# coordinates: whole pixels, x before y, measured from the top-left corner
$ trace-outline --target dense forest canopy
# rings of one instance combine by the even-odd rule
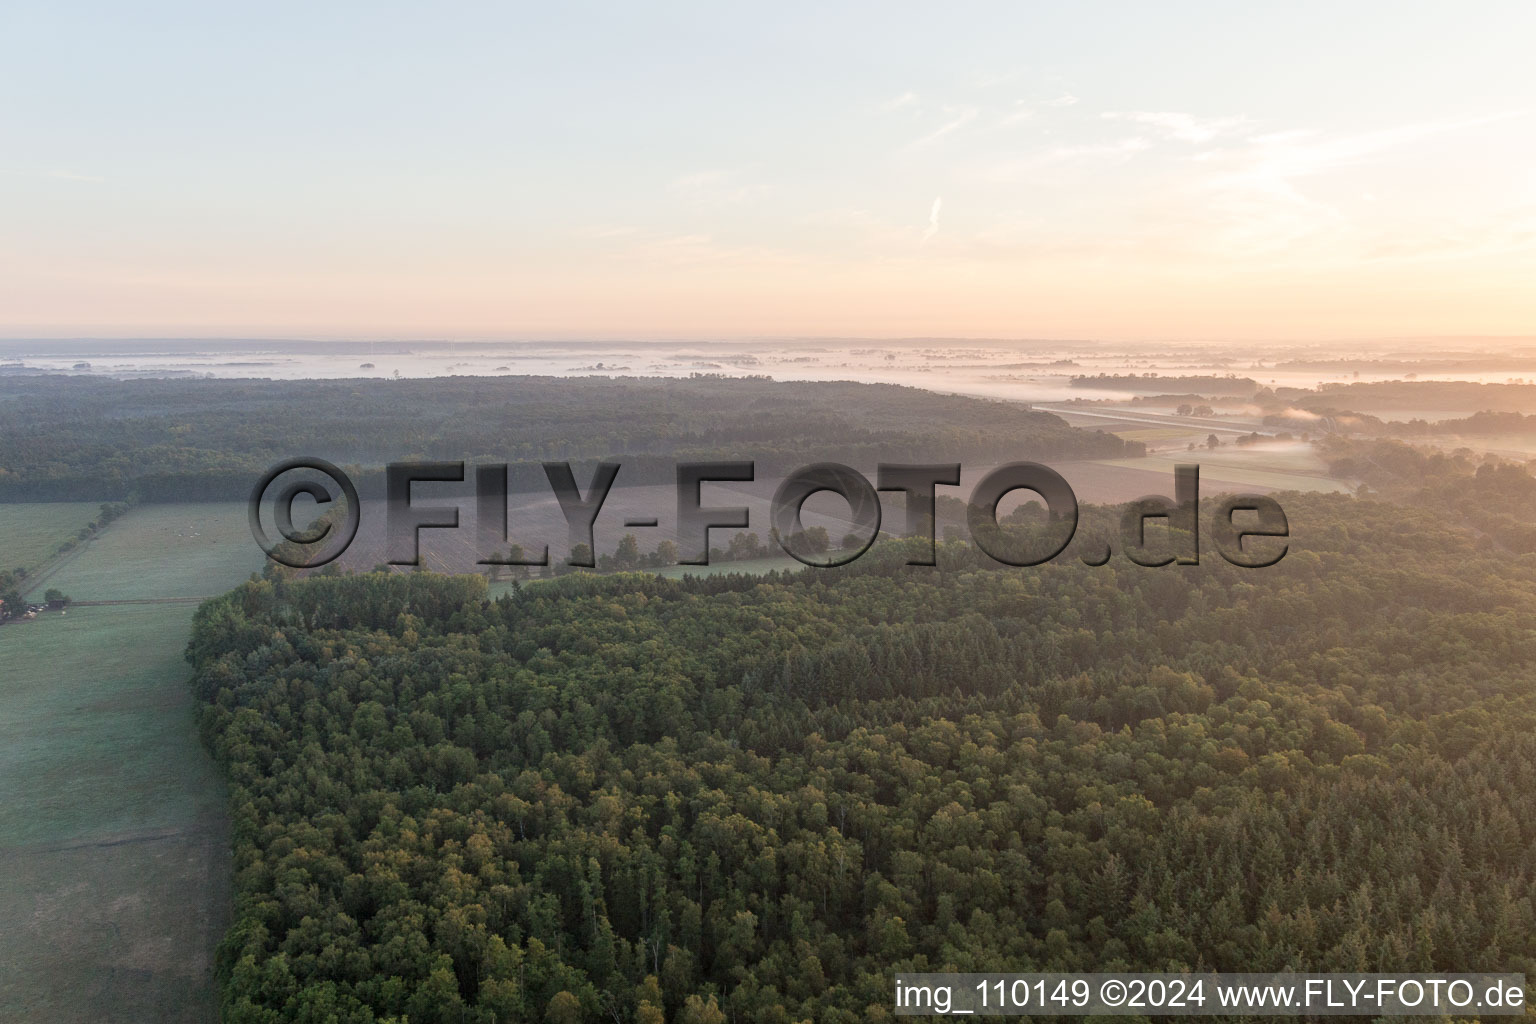
[[[66,376],[0,378],[0,500],[177,500],[245,497],[256,476],[278,460],[305,454],[376,469],[388,462],[415,459],[513,463],[514,481],[544,487],[539,461],[624,459],[633,481],[671,482],[674,460],[756,459],[763,476],[785,473],[810,461],[871,462],[877,459],[985,463],[1140,455],[1143,446],[1099,431],[1073,429],[1058,417],[1015,403],[937,394],[916,388],[847,382],[777,382],[764,378],[461,377],[395,380],[285,381],[255,380],[106,380]]]
[[[569,576],[490,601],[479,577],[371,574],[253,581],[200,609],[190,649],[206,738],[229,777],[235,826],[236,919],[220,955],[226,1021],[272,1021],[861,1021],[886,1019],[894,970],[1143,970],[1536,971],[1536,561],[1431,511],[1342,496],[1286,495],[1294,550],[1274,568],[1055,564],[1027,570],[994,568],[962,544],[942,545],[939,568],[907,568],[900,543],[883,544],[849,568],[760,577]]]
[[[1481,456],[1465,448],[1448,451],[1384,438],[1364,439],[1329,436],[1318,443],[1333,476],[1360,481],[1364,487],[1390,499],[1423,510],[1432,510],[1449,522],[1460,523],[1493,540],[1502,550],[1522,554],[1536,553],[1536,480],[1526,465],[1491,456]]]

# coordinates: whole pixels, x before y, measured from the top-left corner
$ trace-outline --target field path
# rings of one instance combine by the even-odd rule
[[[210,598],[200,596],[198,597],[175,597],[131,599],[92,601],[72,601],[70,607],[93,607],[145,605],[182,604],[198,604]]]

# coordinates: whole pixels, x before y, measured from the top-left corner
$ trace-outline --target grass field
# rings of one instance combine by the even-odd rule
[[[224,788],[194,729],[187,667],[181,657],[193,609],[188,604],[81,608],[0,628],[0,921],[0,1022],[209,1021],[216,1019],[211,954],[226,923],[230,894]]]
[[[251,536],[245,503],[139,505],[106,529],[78,555],[72,557],[46,581],[78,601],[214,596],[227,590],[263,567],[264,557]]]
[[[1151,470],[1166,474],[1171,479],[1173,466],[1180,463],[1195,463],[1201,467],[1202,493],[1215,493],[1235,487],[1248,487],[1266,490],[1291,490],[1346,493],[1353,490],[1349,482],[1324,475],[1327,468],[1310,448],[1283,446],[1224,446],[1217,449],[1200,448],[1193,452],[1173,452],[1152,454],[1140,459],[1102,460],[1099,465],[1124,469]]]
[[[1198,431],[1194,428],[1172,426],[1168,427],[1139,427],[1111,428],[1109,432],[1123,439],[1148,443],[1176,441],[1193,437]]]
[[[183,650],[195,604],[147,604],[81,608],[0,627],[0,916],[0,1022],[207,1022],[217,1018],[211,956],[227,920],[230,883],[224,789],[195,732]],[[262,555],[250,537],[243,503],[139,506],[59,564],[47,581],[79,600],[146,600],[220,594],[262,566]],[[0,523],[23,523],[45,506],[0,506]],[[78,505],[80,519],[63,534],[69,536],[96,513],[97,505]]]
[[[78,531],[94,520],[100,511],[100,503],[49,502],[0,504],[0,567],[11,569],[22,567],[33,569],[54,554],[60,543],[74,537]]]
[[[1227,444],[1215,449],[1207,449],[1203,445],[1194,452],[1163,453],[1156,457],[1176,461],[1190,461],[1189,456],[1196,456],[1193,460],[1213,469],[1232,467],[1255,468],[1267,471],[1307,474],[1327,475],[1327,463],[1311,445],[1306,443],[1279,441],[1241,445]]]

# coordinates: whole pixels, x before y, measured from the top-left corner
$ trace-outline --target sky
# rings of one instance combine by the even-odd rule
[[[392,338],[732,338],[804,336],[1262,340],[1536,334],[1536,79],[1529,71],[1536,3],[1205,3],[695,4],[31,3],[0,10],[0,337],[253,336]]]

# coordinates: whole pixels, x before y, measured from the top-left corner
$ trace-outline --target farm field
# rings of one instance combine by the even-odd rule
[[[47,580],[77,600],[140,601],[144,604],[79,608],[0,628],[0,916],[9,924],[0,939],[0,1024],[25,1021],[210,1021],[217,1018],[211,960],[230,910],[226,792],[195,731],[183,651],[196,605],[153,602],[222,593],[261,566],[262,556],[250,538],[243,503],[208,504],[137,507],[61,563]],[[0,514],[12,523],[35,513],[39,506],[5,505]]]
[[[229,905],[229,869],[224,787],[196,734],[183,654],[193,608],[189,604],[80,608],[0,628],[0,917],[8,925],[0,934],[0,1021],[209,1021],[216,1018],[211,954],[226,924]]]
[[[1151,457],[1171,461],[1198,461],[1203,467],[1209,467],[1213,475],[1226,468],[1260,468],[1267,471],[1321,475],[1327,475],[1327,462],[1310,444],[1294,441],[1266,441],[1248,445],[1227,445],[1214,449],[1200,447],[1193,453],[1164,453]]]
[[[1108,431],[1125,440],[1140,441],[1148,444],[1163,443],[1191,438],[1196,431],[1186,427],[1170,426],[1168,427],[1137,427],[1115,428]]]
[[[48,579],[48,585],[64,591],[75,601],[138,600],[174,597],[206,597],[218,595],[262,568],[264,557],[251,536],[244,502],[146,505],[135,508],[108,528],[79,554],[71,557]]]
[[[1195,463],[1201,467],[1201,494],[1211,494],[1243,488],[1266,491],[1293,490],[1333,493],[1346,493],[1353,490],[1349,482],[1327,476],[1325,467],[1313,452],[1268,451],[1261,447],[1226,446],[1215,450],[1200,448],[1193,452],[1172,452],[1152,454],[1140,459],[1104,460],[1096,464],[1123,472],[1129,470],[1150,470],[1171,479],[1174,466],[1180,463]]]
[[[78,502],[0,503],[0,566],[9,569],[21,567],[33,569],[54,554],[60,543],[74,537],[78,531],[94,520],[100,511],[100,503]]]

